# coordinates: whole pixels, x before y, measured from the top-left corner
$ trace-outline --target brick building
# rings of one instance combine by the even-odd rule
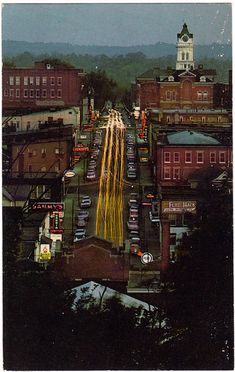
[[[189,32],[186,24],[184,24],[181,32],[177,34],[177,52],[176,65],[175,69],[169,67],[165,69],[161,69],[157,67],[149,70],[136,78],[136,87],[133,86],[133,95],[135,95],[135,106],[138,106],[142,110],[154,108],[165,109],[209,109],[213,108],[213,99],[214,79],[217,71],[210,69],[205,69],[200,64],[196,69],[193,54],[193,34]]]
[[[85,74],[82,69],[69,68],[65,65],[56,63],[55,64],[44,61],[40,62],[36,62],[33,68],[9,68],[3,67],[2,74],[2,99],[3,111],[18,110],[27,110],[31,111],[36,110],[40,110],[44,108],[59,108],[76,106],[81,107],[82,103],[83,88],[85,83]]]
[[[166,135],[165,133],[159,136],[157,144],[155,144],[155,161],[156,183],[162,186],[178,187],[183,185],[188,184],[188,179],[195,170],[203,169],[209,167],[214,167],[218,166],[225,169],[231,167],[232,167],[232,149],[231,144],[223,144],[217,139],[208,135],[188,130]]]

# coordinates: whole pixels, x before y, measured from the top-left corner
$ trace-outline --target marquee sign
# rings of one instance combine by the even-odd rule
[[[88,152],[89,151],[89,147],[84,147],[86,146],[81,147],[77,147],[79,146],[73,148],[73,152],[76,152],[74,153],[79,152]]]
[[[186,201],[178,200],[176,201],[162,201],[162,213],[185,213],[196,213],[196,201]]]
[[[64,203],[45,203],[39,202],[34,204],[33,203],[32,209],[38,211],[54,211],[59,212],[64,210]]]

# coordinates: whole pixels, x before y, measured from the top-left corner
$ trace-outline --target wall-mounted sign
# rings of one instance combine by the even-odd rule
[[[89,147],[74,147],[73,150],[73,152],[85,152],[89,151]]]
[[[63,211],[64,209],[64,203],[46,203],[39,202],[34,204],[33,204],[32,208],[33,210],[42,211]]]
[[[178,200],[176,201],[162,201],[162,213],[184,213],[188,212],[189,213],[196,213],[196,201],[186,201]]]
[[[51,259],[51,255],[50,246],[49,244],[40,244],[40,261],[49,261]]]

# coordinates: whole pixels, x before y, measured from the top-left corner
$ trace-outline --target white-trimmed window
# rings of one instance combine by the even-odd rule
[[[32,89],[30,89],[30,98],[33,98],[34,96],[34,90]]]
[[[4,89],[4,97],[8,97],[8,89]]]
[[[219,152],[219,163],[226,163],[226,153],[224,152]]]
[[[173,179],[177,179],[175,180],[180,179],[180,169],[178,166],[177,168],[173,168]]]
[[[45,98],[47,97],[47,91],[48,90],[44,89],[42,91],[42,97]]]
[[[15,79],[15,85],[20,85],[20,76],[16,76]]]
[[[170,152],[164,152],[164,163],[170,163],[171,161],[171,156]]]
[[[34,83],[34,77],[30,76],[32,77],[29,77],[29,81],[30,85],[33,85]]]
[[[204,152],[202,151],[197,151],[197,163],[202,164],[204,163]]]
[[[166,91],[166,100],[171,100],[171,91]]]
[[[59,89],[57,91],[57,97],[60,98],[62,97],[62,91],[63,90]]]
[[[14,97],[14,89],[10,89],[10,97]]]
[[[36,81],[36,85],[39,86],[40,84],[40,77],[37,76],[35,79]]]
[[[185,54],[186,53],[182,52],[182,60],[185,60]]]
[[[203,93],[203,100],[208,100],[208,93],[209,92],[205,91]]]
[[[16,89],[16,98],[19,98],[20,96],[20,89]]]
[[[28,90],[26,89],[24,89],[24,98],[28,98]]]
[[[40,98],[40,89],[36,89],[36,98]]]
[[[41,151],[41,153],[42,157],[46,157],[46,148],[42,148]]]
[[[24,84],[25,86],[28,85],[28,77],[26,75],[24,78]]]
[[[175,163],[179,163],[180,161],[180,153],[178,152],[174,152],[173,156],[174,162]]]
[[[57,85],[62,85],[62,77],[57,77]]]
[[[216,163],[216,152],[210,152],[210,163]]]
[[[174,91],[172,91],[172,100],[176,100],[176,92]]]
[[[166,181],[167,180],[171,179],[171,168],[167,167],[164,167],[163,171],[164,173],[163,172],[163,177]]]
[[[56,90],[52,89],[50,91],[50,97],[53,98],[55,97],[55,91]]]
[[[197,100],[202,100],[202,92],[198,91],[197,94]]]
[[[55,77],[50,77],[50,83],[51,85],[55,85]]]
[[[42,77],[42,83],[43,85],[47,85],[47,77],[43,76],[45,77]]]
[[[9,78],[9,83],[10,85],[14,85],[14,78],[15,77],[11,76]]]
[[[189,54],[190,53],[186,52],[186,60],[190,59],[189,58]]]
[[[192,151],[185,151],[185,163],[192,163]]]

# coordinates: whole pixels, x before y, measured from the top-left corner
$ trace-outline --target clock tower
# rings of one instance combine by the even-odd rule
[[[176,70],[187,70],[194,69],[193,48],[193,34],[188,32],[188,28],[186,22],[185,24],[184,22],[183,27],[181,32],[177,34],[177,53]]]

